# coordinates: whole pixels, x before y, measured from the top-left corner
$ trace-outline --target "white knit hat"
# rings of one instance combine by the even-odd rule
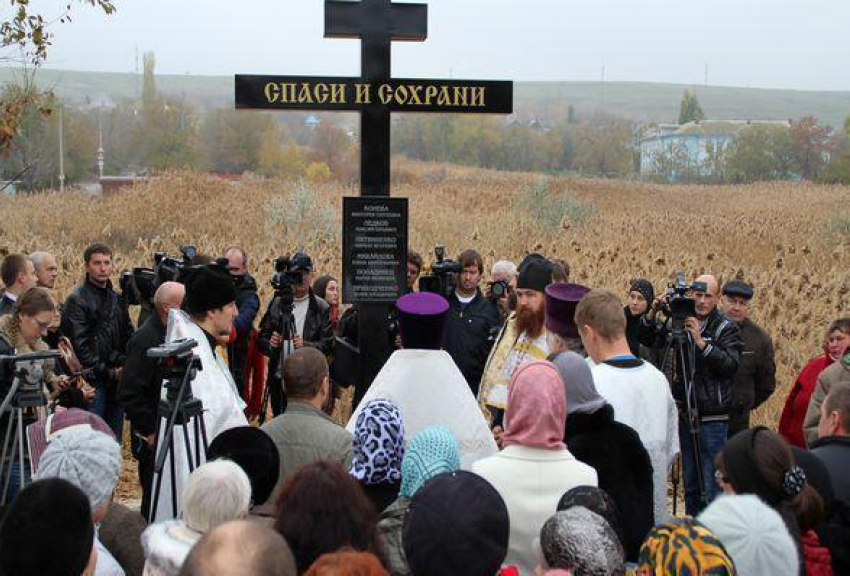
[[[35,479],[60,478],[68,481],[81,489],[89,499],[93,512],[110,499],[115,489],[120,471],[121,456],[119,444],[110,436],[92,429],[80,429],[80,430],[58,436],[51,440],[42,456]]]
[[[798,572],[798,559],[797,548],[780,515],[754,495],[724,495],[715,499],[699,516],[697,520],[711,530],[722,543],[730,555],[739,574],[769,574],[773,576],[796,576]]]

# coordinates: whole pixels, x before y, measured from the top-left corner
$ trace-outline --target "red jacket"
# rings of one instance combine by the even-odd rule
[[[818,377],[823,370],[834,362],[825,352],[823,355],[810,360],[801,372],[788,395],[781,417],[779,425],[779,433],[792,445],[805,449],[807,448],[803,433],[803,425],[810,398],[816,386]]]
[[[802,535],[802,541],[804,553],[805,572],[807,576],[834,576],[830,552],[826,547],[822,546],[817,535],[814,531],[810,530]]]

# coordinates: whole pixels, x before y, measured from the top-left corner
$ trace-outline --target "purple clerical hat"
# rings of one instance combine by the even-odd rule
[[[544,325],[550,331],[564,338],[579,338],[578,328],[575,323],[574,318],[576,307],[583,296],[591,290],[583,285],[565,283],[555,283],[545,287],[546,304]]]
[[[407,349],[430,349],[437,350],[442,349],[444,332],[449,305],[446,299],[437,294],[428,292],[409,293],[397,301],[399,321],[399,330],[403,347]]]

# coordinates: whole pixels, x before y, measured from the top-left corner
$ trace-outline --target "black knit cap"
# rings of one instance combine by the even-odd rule
[[[255,504],[262,504],[266,502],[277,483],[279,476],[279,453],[273,440],[261,429],[250,426],[242,426],[227,430],[216,437],[208,447],[207,461],[222,458],[230,460],[240,466],[249,478],[252,490],[252,498]]]
[[[498,571],[507,554],[509,537],[509,515],[504,501],[494,487],[483,478],[471,472],[458,471],[438,475],[424,484],[412,498],[403,526],[403,548],[413,573],[419,576],[439,576],[461,574],[468,576],[491,576]]]
[[[551,262],[542,257],[531,257],[537,255],[531,255],[525,259],[518,270],[517,289],[529,289],[543,292],[548,285],[552,283],[552,266]]]
[[[182,278],[186,288],[186,292],[182,308],[188,313],[194,315],[221,308],[236,301],[236,292],[233,280],[227,268],[216,261],[216,263],[199,266],[186,269]]]
[[[70,574],[82,574],[88,563],[93,548],[94,534],[89,500],[81,490],[66,480],[52,478],[34,482],[21,491],[8,510],[0,529],[0,574],[16,575],[63,576]],[[45,543],[49,543],[49,552],[45,553]]]
[[[632,279],[629,292],[635,291],[642,295],[648,304],[651,306],[655,298],[654,286],[647,280],[643,278]]]

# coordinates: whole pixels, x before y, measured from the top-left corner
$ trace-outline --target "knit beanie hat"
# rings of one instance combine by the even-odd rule
[[[552,265],[547,259],[530,259],[519,267],[517,283],[517,289],[529,289],[544,292],[546,286],[552,283]]]
[[[649,306],[651,306],[655,298],[654,287],[648,280],[642,278],[632,279],[629,291],[630,292],[634,291],[640,293],[645,299]]]
[[[715,499],[699,516],[698,520],[715,534],[729,553],[739,574],[770,574],[774,576],[796,575],[798,567],[797,550],[794,541],[790,535],[781,516],[754,495],[724,495]]]
[[[278,481],[280,469],[280,458],[276,445],[269,435],[259,428],[248,426],[242,426],[229,429],[216,436],[210,444],[207,451],[207,460],[226,459],[231,460],[242,468],[250,480],[252,492],[252,498],[255,504],[262,504],[267,501]]]
[[[115,489],[119,476],[121,460],[120,447],[116,441],[103,433],[90,429],[83,429],[78,432],[58,436],[50,442],[42,457],[35,479],[60,478],[70,482],[82,490],[89,499],[92,513],[110,499]]]
[[[82,574],[91,556],[94,538],[94,529],[88,500],[79,488],[64,480],[54,478],[34,482],[21,491],[8,510],[0,529],[0,573],[11,575],[61,576]]]
[[[41,457],[50,441],[61,435],[75,433],[83,429],[92,430],[102,433],[114,439],[114,434],[110,427],[97,415],[88,411],[75,408],[71,408],[66,410],[60,411],[41,419],[27,427],[27,440],[29,444],[32,470],[37,472]]]
[[[186,288],[186,292],[182,307],[189,315],[198,314],[224,307],[236,300],[236,292],[233,280],[226,267],[216,263],[186,269],[182,278]]]
[[[413,438],[402,462],[402,481],[399,496],[411,499],[425,482],[438,474],[457,471],[460,467],[460,458],[458,444],[452,433],[444,425],[434,425],[423,430]]]

